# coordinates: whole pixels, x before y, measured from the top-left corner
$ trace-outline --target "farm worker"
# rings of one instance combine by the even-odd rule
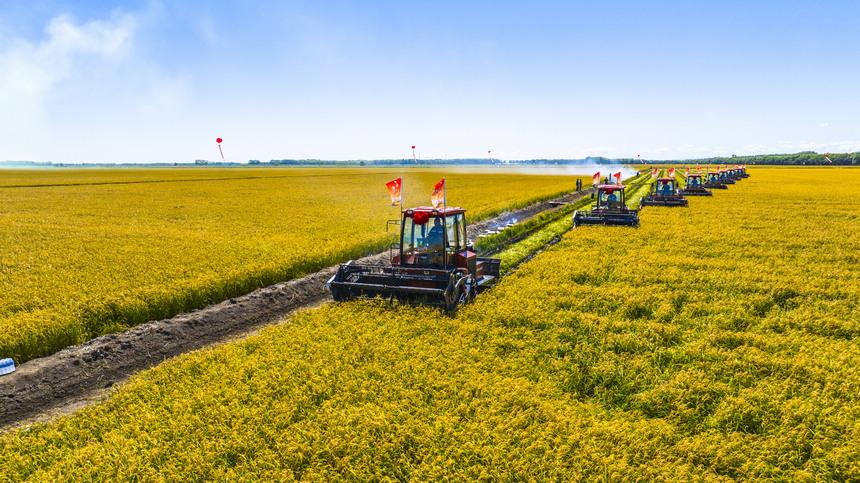
[[[613,192],[612,192],[608,195],[607,200],[609,203],[613,203],[617,202],[617,197],[615,193]]]
[[[670,183],[666,183],[664,182],[662,186],[662,192],[664,195],[668,195],[672,194],[671,184]]]
[[[434,220],[434,225],[429,232],[426,239],[426,243],[428,248],[428,252],[431,257],[431,263],[436,264],[441,264],[444,247],[444,226],[441,218],[437,216]]]

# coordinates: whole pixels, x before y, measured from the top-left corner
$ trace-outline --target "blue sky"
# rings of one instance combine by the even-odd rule
[[[176,1],[172,2],[0,1],[0,159],[79,162],[186,161],[218,158],[214,139],[221,135],[228,160],[299,158],[354,159],[408,157],[413,143],[422,157],[485,157],[488,149],[502,159],[579,157],[590,155],[659,159],[747,153],[860,150],[860,1],[587,2],[484,2]]]

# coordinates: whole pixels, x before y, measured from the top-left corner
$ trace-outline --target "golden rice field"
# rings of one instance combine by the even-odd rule
[[[399,216],[397,208],[390,208],[384,182],[403,174],[407,203],[428,204],[432,186],[442,175],[447,177],[449,203],[468,207],[472,221],[573,189],[575,176],[519,175],[502,170],[360,169],[151,169],[0,171],[0,357],[15,357],[19,362],[148,320],[161,318],[215,302],[385,248],[392,240],[385,232],[385,220]]]
[[[639,229],[585,226],[566,233],[561,242],[530,260],[452,318],[433,310],[374,301],[329,304],[300,314],[249,339],[181,356],[132,378],[106,401],[54,422],[0,435],[0,480],[233,479],[596,480],[859,480],[860,470],[860,169],[750,169],[752,177],[708,198],[692,198],[688,209],[645,208]]]

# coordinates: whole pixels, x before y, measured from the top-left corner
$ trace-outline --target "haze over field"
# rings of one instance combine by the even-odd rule
[[[219,158],[213,138],[223,136],[226,160],[301,158],[338,159],[411,158],[411,144],[423,158],[486,157],[488,149],[500,159],[579,158],[590,155],[620,158],[677,159],[722,155],[811,150],[841,152],[860,150],[860,98],[856,95],[860,66],[854,61],[860,40],[860,4],[850,1],[713,3],[665,2],[653,6],[637,2],[386,2],[114,2],[40,0],[32,2],[4,2],[0,17],[0,160],[75,162],[180,162]]]

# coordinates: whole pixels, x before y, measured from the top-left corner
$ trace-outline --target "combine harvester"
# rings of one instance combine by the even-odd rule
[[[679,190],[677,181],[674,175],[675,169],[671,167],[668,172],[668,176],[656,179],[651,185],[651,191],[641,201],[641,206],[654,206],[683,207],[688,206],[688,201]]]
[[[626,207],[625,188],[620,181],[620,172],[616,176],[616,184],[602,184],[597,186],[597,202],[590,211],[574,211],[573,222],[574,227],[585,225],[618,225],[635,227],[639,226],[638,210]],[[598,178],[599,173],[594,177]]]
[[[735,183],[735,181],[729,174],[728,170],[726,169],[721,169],[723,170],[719,170],[718,174],[720,182],[726,185],[733,184]]]
[[[681,189],[680,193],[685,196],[712,196],[713,193],[704,186],[703,175],[700,173],[687,173],[685,176],[685,185],[683,189]]]
[[[344,301],[359,297],[381,297],[444,307],[447,311],[454,311],[459,305],[467,303],[499,277],[500,260],[478,257],[466,238],[465,209],[453,207],[439,209],[431,207],[418,207],[403,211],[400,223],[400,243],[391,246],[390,266],[356,264],[350,261],[340,266],[335,275],[330,278],[326,285],[335,301]]]
[[[732,180],[739,181],[749,176],[742,171],[742,168],[739,166],[735,166],[735,168],[729,170],[729,174]]]
[[[707,172],[707,177],[703,185],[704,188],[709,189],[726,189],[729,187],[721,181],[719,173],[715,172]]]

